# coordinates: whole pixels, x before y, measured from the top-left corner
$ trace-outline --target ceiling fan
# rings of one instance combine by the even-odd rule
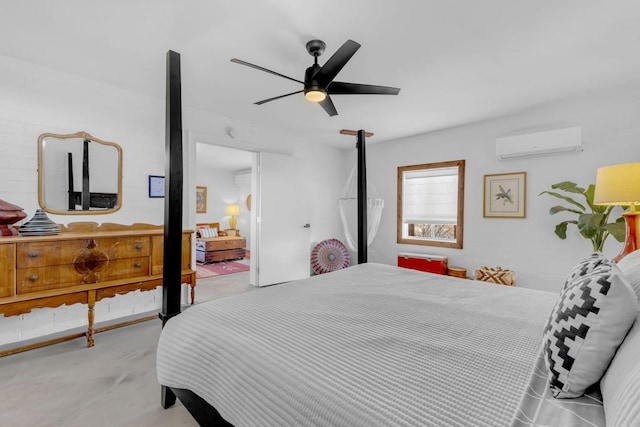
[[[400,92],[399,88],[383,86],[354,83],[339,82],[333,80],[341,70],[362,45],[352,40],[347,40],[321,67],[318,63],[318,57],[324,52],[326,45],[323,41],[315,39],[306,43],[307,52],[314,57],[314,64],[306,69],[304,81],[299,80],[233,57],[232,62],[250,67],[266,72],[303,84],[304,89],[255,102],[258,106],[268,102],[303,92],[306,99],[320,104],[330,117],[338,114],[330,95],[365,94],[396,95]]]

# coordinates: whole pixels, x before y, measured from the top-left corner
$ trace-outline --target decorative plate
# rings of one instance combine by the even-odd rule
[[[317,274],[321,274],[345,268],[350,266],[350,255],[343,243],[336,239],[327,239],[315,245],[311,253],[311,264],[313,272]]]

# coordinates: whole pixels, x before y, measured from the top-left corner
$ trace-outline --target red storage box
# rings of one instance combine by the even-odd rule
[[[447,275],[448,260],[446,256],[439,255],[412,253],[398,253],[398,266],[400,267],[423,271],[433,273]]]

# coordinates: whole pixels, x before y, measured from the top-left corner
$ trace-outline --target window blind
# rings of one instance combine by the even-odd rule
[[[405,224],[415,223],[436,224],[457,224],[458,172],[458,167],[450,167],[442,168],[412,171],[404,171],[403,176],[403,216]]]

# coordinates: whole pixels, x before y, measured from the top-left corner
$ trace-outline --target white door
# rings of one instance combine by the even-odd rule
[[[299,162],[293,156],[263,152],[255,156],[255,178],[253,194],[257,194],[257,200],[253,201],[255,216],[251,218],[255,228],[253,242],[256,246],[251,255],[251,284],[259,286],[265,286],[310,277],[310,193],[305,186],[305,175]]]

